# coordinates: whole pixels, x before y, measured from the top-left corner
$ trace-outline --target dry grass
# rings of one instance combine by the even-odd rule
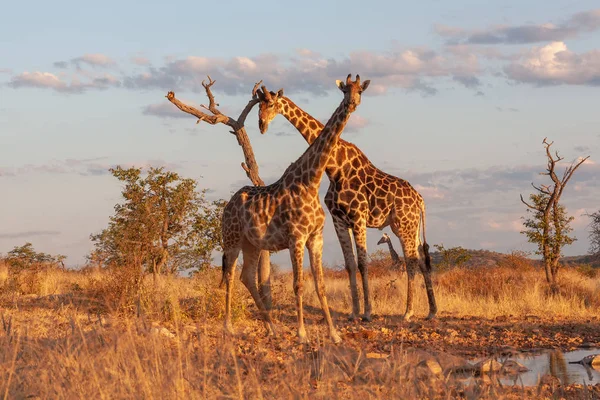
[[[280,339],[264,339],[250,296],[238,280],[234,300],[234,325],[238,333],[234,338],[224,338],[221,329],[225,293],[217,288],[221,271],[209,270],[192,278],[162,277],[155,282],[150,276],[136,282],[136,272],[125,269],[114,271],[87,270],[76,272],[54,270],[16,277],[10,276],[7,267],[0,262],[0,305],[3,309],[0,334],[0,396],[7,398],[369,398],[455,398],[537,397],[536,389],[509,389],[475,382],[468,385],[452,378],[425,377],[398,346],[390,345],[385,359],[367,359],[359,342],[354,348],[351,340],[340,347],[329,346],[310,274],[306,274],[307,326],[314,347],[297,346],[294,339],[295,315],[291,276],[286,273],[277,275],[273,282],[273,296],[278,307],[273,311],[282,330]],[[592,278],[572,268],[561,271],[561,293],[550,295],[543,280],[543,273],[518,258],[498,267],[475,269],[453,269],[433,275],[440,316],[448,315],[486,318],[535,315],[568,319],[600,317],[600,277]],[[373,312],[388,319],[396,318],[404,312],[406,278],[374,265],[371,277]],[[327,275],[327,295],[339,325],[351,307],[346,271],[329,271]],[[417,318],[427,314],[427,304],[421,276],[416,283],[415,309]]]

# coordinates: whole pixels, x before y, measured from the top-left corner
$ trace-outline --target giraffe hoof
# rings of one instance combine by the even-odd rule
[[[298,339],[298,343],[301,344],[309,344],[309,340],[308,340],[307,336],[299,336]]]
[[[349,321],[355,321],[357,318],[355,314],[353,313],[354,314],[350,314],[348,318]]]
[[[223,331],[225,335],[230,336],[236,335],[235,334],[235,332],[231,324],[225,324]]]
[[[429,313],[427,317],[426,316],[426,320],[432,320],[436,318],[436,314],[434,313]]]
[[[412,314],[405,314],[402,316],[402,320],[406,322],[410,322],[410,320],[412,316]]]
[[[343,341],[342,340],[338,333],[336,332],[330,336],[334,344],[339,344]]]
[[[370,314],[366,314],[362,316],[362,321],[367,322],[373,321],[372,320],[372,318]]]

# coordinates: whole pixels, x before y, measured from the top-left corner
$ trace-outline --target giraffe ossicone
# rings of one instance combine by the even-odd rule
[[[324,200],[330,212],[342,251],[350,282],[352,301],[352,309],[351,320],[360,313],[360,303],[357,286],[357,268],[361,275],[364,299],[364,310],[363,319],[371,320],[371,308],[368,278],[368,262],[366,229],[391,227],[392,231],[400,240],[408,270],[406,311],[403,318],[408,321],[413,313],[413,282],[415,273],[418,268],[423,272],[429,305],[429,319],[436,315],[437,309],[430,272],[431,262],[425,235],[425,204],[423,198],[407,181],[384,172],[375,167],[359,148],[353,144],[340,139],[333,150],[326,166],[326,171],[330,184]],[[309,144],[314,143],[320,135],[324,125],[304,111],[283,94],[283,88],[277,92],[270,92],[264,86],[257,92],[260,101],[259,108],[259,128],[262,134],[267,132],[269,124],[277,114],[281,114],[296,128]],[[356,250],[356,259],[354,255],[353,237]],[[421,241],[421,229],[423,236]]]
[[[275,251],[289,249],[292,264],[298,316],[298,337],[301,342],[308,341],[304,324],[302,299],[303,289],[303,264],[304,246],[308,250],[315,287],[329,330],[331,339],[337,343],[342,341],[333,324],[326,299],[322,265],[323,233],[325,214],[320,202],[318,191],[328,160],[351,114],[360,103],[362,92],[370,85],[368,80],[361,84],[359,75],[354,82],[349,74],[345,82],[338,82],[338,87],[344,93],[344,98],[323,129],[321,134],[298,159],[287,168],[279,180],[268,186],[245,186],[235,193],[223,211],[222,224],[223,250],[223,273],[222,284],[226,283],[225,329],[232,332],[231,306],[235,267],[240,250],[244,253],[241,280],[250,292],[262,315],[269,332],[275,332],[270,312],[266,309],[260,297],[256,281],[259,254],[261,250]]]

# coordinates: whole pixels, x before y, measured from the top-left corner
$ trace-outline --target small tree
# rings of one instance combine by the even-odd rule
[[[543,210],[547,209],[550,196],[544,193],[530,194],[530,202],[535,208],[525,210],[530,214],[530,218],[525,219],[523,224],[526,229],[520,232],[527,236],[529,242],[539,245],[536,254],[543,256],[545,261],[547,260],[550,267],[549,270],[550,276],[549,283],[554,284],[559,265],[559,260],[561,256],[561,251],[564,246],[572,244],[577,238],[568,235],[573,230],[570,225],[574,217],[568,216],[564,205],[558,204],[550,208],[550,214],[548,219],[545,219]],[[543,253],[545,248],[549,250],[547,254]]]
[[[468,262],[472,257],[468,250],[463,248],[459,246],[446,249],[443,244],[435,244],[434,246],[436,250],[440,253],[441,257],[441,261],[438,265],[438,270],[445,270],[453,266],[459,267]]]
[[[575,239],[568,236],[571,231],[569,224],[573,217],[567,217],[565,208],[559,202],[565,187],[578,167],[590,157],[581,158],[576,162],[572,162],[565,170],[561,179],[556,173],[556,164],[564,159],[557,152],[553,155],[550,149],[553,143],[544,138],[543,143],[546,151],[547,161],[546,171],[539,174],[549,176],[552,184],[536,186],[532,183],[533,188],[538,192],[530,195],[530,202],[526,202],[521,194],[521,201],[530,209],[526,210],[533,214],[531,218],[525,219],[524,225],[526,229],[521,232],[527,236],[529,242],[538,245],[538,254],[542,255],[544,264],[547,282],[551,285],[553,290],[557,290],[557,276],[562,247],[572,243]]]
[[[220,215],[224,206],[224,201],[208,203],[205,197],[205,191],[196,192],[196,181],[182,178],[176,173],[166,171],[162,168],[150,168],[145,178],[140,167],[125,169],[118,167],[109,170],[117,179],[125,184],[122,193],[125,202],[115,205],[115,214],[110,217],[109,226],[99,233],[91,236],[95,248],[88,259],[101,265],[130,266],[137,268],[140,273],[144,270],[153,274],[172,273],[178,270],[193,268],[200,269],[211,263],[211,252],[220,248]]]
[[[593,255],[600,258],[600,211],[587,215],[591,218],[589,237],[590,241],[590,247],[589,252]]]
[[[46,253],[34,251],[32,243],[28,242],[21,246],[15,246],[12,250],[7,253],[6,261],[13,272],[16,273],[35,268],[44,267],[59,267],[64,268],[64,261],[67,257],[63,255],[56,255],[54,256]]]

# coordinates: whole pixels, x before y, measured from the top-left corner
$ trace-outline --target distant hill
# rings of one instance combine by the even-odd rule
[[[596,268],[600,268],[600,257],[596,255],[597,256],[591,255],[580,255],[576,256],[563,257],[561,260],[564,265],[584,264],[588,264]]]
[[[464,249],[470,255],[470,259],[461,265],[468,267],[491,267],[499,265],[509,257],[512,255],[486,250],[482,250]],[[600,257],[589,255],[580,255],[560,258],[563,265],[575,265],[588,264],[596,268],[600,268]],[[436,250],[430,253],[434,265],[442,263],[442,254]],[[527,258],[534,264],[541,263],[541,259]]]

